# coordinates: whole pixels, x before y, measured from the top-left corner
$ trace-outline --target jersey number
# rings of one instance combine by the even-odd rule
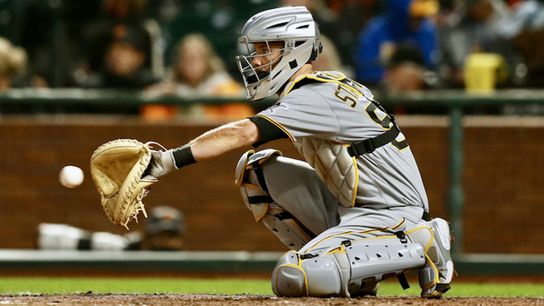
[[[359,83],[352,81],[348,79],[344,79],[342,84],[341,82],[338,86],[335,92],[335,96],[348,105],[353,108],[355,107],[359,98],[363,96],[362,91],[356,87],[363,87]],[[385,129],[390,129],[392,126],[392,122],[391,118],[383,109],[378,108],[377,102],[370,101],[368,106],[365,109],[370,118]],[[404,140],[400,141],[394,140],[390,143],[400,150],[401,150],[409,146],[405,138]],[[380,118],[376,112],[379,109],[385,115],[380,120]],[[345,82],[350,82],[346,85]]]
[[[390,116],[385,113],[385,115],[381,120],[376,113],[377,108],[376,102],[371,101],[366,109],[366,111],[369,116],[372,120],[386,129],[390,129],[392,126],[392,121]],[[401,141],[397,141],[396,139],[392,141],[390,143],[398,149],[401,150],[409,146],[405,138]]]

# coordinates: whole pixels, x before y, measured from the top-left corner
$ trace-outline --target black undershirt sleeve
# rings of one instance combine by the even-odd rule
[[[267,142],[278,139],[283,138],[288,138],[285,132],[275,125],[269,121],[259,116],[254,116],[247,118],[251,121],[256,125],[259,131],[259,139],[252,146],[255,148]]]

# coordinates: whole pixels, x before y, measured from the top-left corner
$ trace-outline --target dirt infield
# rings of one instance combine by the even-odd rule
[[[430,300],[414,297],[377,297],[352,299],[344,298],[280,298],[269,296],[260,296],[238,295],[234,296],[204,295],[169,295],[165,294],[151,295],[107,295],[87,293],[85,294],[63,295],[26,295],[0,296],[0,304],[51,305],[71,305],[75,304],[92,305],[239,305],[244,306],[277,305],[297,306],[302,305],[326,305],[330,306],[353,305],[544,305],[544,298],[513,298],[453,297],[436,300]]]

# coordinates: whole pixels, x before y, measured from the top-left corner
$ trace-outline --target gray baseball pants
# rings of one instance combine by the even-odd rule
[[[275,202],[289,212],[307,228],[317,235],[298,251],[302,254],[307,253],[318,254],[327,250],[338,247],[344,240],[353,240],[382,235],[390,235],[392,231],[398,231],[411,228],[422,219],[423,208],[414,206],[396,207],[387,209],[368,207],[343,207],[317,175],[315,171],[305,162],[281,156],[270,160],[262,165],[263,172],[270,195]],[[379,230],[387,228],[390,232]]]

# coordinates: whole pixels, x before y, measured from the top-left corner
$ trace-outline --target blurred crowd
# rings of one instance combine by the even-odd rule
[[[140,90],[151,96],[243,96],[244,91],[234,59],[240,48],[236,40],[245,21],[258,11],[284,5],[306,5],[320,26],[325,50],[316,65],[318,70],[339,70],[367,86],[386,93],[396,93],[417,90],[467,87],[467,83],[483,79],[478,71],[484,69],[493,75],[492,82],[494,87],[538,88],[544,85],[544,5],[543,0],[216,0],[85,0],[2,0],[0,4],[0,90],[25,87],[44,88],[92,88],[126,90]],[[245,103],[231,103],[219,106],[194,105],[182,108],[162,105],[147,105],[138,111],[148,118],[166,118],[180,113],[215,118],[243,118],[255,111]]]

